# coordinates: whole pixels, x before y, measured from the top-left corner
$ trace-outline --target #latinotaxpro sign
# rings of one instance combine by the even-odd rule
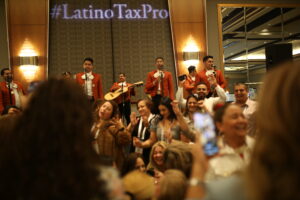
[[[76,9],[70,10],[68,4],[55,4],[51,9],[51,14],[52,19],[75,20],[93,20],[118,19],[122,20],[155,19],[166,19],[169,15],[168,10],[164,9],[158,9],[154,8],[149,4],[141,4],[139,8],[134,9],[128,8],[127,4],[113,4],[112,9],[103,9],[95,8],[91,5],[88,6],[88,8]]]

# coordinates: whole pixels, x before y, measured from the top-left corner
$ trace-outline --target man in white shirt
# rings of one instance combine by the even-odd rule
[[[206,83],[202,82],[198,83],[196,87],[196,92],[194,95],[198,97],[199,101],[198,101],[200,108],[210,113],[211,114],[213,114],[213,109],[216,104],[220,103],[224,103],[226,100],[226,94],[223,88],[217,83],[216,79],[213,75],[209,77],[210,88],[211,87],[215,87],[216,92],[218,96],[219,97],[211,97],[207,98],[208,93],[209,93]],[[183,91],[182,87],[179,87],[177,92],[176,94],[176,98],[180,103],[181,107],[185,107],[186,101],[183,97],[182,93]]]
[[[234,90],[235,100],[233,103],[238,105],[242,107],[244,116],[245,116],[248,121],[248,135],[253,136],[254,136],[255,132],[255,116],[254,114],[256,110],[257,104],[258,103],[254,101],[249,99],[248,96],[249,93],[247,84],[242,83],[236,83],[234,86]]]

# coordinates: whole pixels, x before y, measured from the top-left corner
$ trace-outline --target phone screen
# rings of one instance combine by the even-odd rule
[[[205,113],[195,113],[194,116],[194,126],[196,130],[200,131],[201,135],[201,139],[203,146],[204,151],[206,155],[211,156],[215,154],[219,151],[217,144],[217,139],[215,131],[215,127],[214,122],[212,118],[209,114]]]

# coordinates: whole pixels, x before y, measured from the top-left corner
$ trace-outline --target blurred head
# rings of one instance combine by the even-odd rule
[[[119,82],[125,82],[126,80],[126,78],[125,73],[120,73],[119,76]]]
[[[155,64],[157,68],[157,69],[162,70],[164,65],[164,59],[161,57],[157,57],[155,60]]]
[[[214,61],[213,60],[213,56],[207,55],[209,56],[205,56],[203,59],[203,62],[206,70],[210,70],[214,69],[213,66]]]
[[[147,171],[146,170],[145,164],[143,159],[139,154],[135,153],[131,153],[125,158],[121,171],[121,176],[124,176],[131,171],[136,170],[143,172]]]
[[[207,97],[206,96],[208,95],[208,90],[207,85],[203,82],[199,82],[196,87],[196,92],[198,96],[199,99],[203,99]]]
[[[90,133],[92,125],[92,115],[90,103],[87,100],[82,88],[74,82],[63,80],[50,79],[40,85],[32,95],[28,104],[17,122],[13,133],[12,142],[9,152],[7,160],[9,160],[6,170],[3,169],[4,165],[0,166],[1,170],[8,174],[7,176],[0,175],[2,178],[7,177],[4,181],[7,187],[13,186],[20,189],[14,195],[27,199],[56,199],[60,197],[76,199],[90,199],[97,195],[106,195],[103,190],[104,184],[99,177],[100,172],[99,167],[100,163],[96,154],[91,145],[92,138]],[[5,190],[5,188],[1,188],[1,196]],[[18,183],[16,183],[14,176],[18,177]],[[1,159],[6,159],[1,156]],[[23,164],[30,163],[30,165]]]
[[[62,73],[62,78],[65,79],[72,79],[72,76],[71,72],[67,71]]]
[[[188,69],[188,71],[191,76],[195,76],[196,74],[196,67],[194,66],[189,66]]]
[[[193,161],[193,157],[191,151],[191,147],[185,143],[181,142],[174,142],[169,145],[168,146],[163,155],[164,159],[165,168],[166,170],[171,169],[177,169],[183,172],[186,176],[186,177],[190,177],[191,169]]]
[[[180,200],[185,199],[185,195],[187,187],[187,179],[185,175],[179,170],[173,169],[169,169],[164,172],[164,176],[160,182],[159,188],[159,192],[157,200],[167,200],[165,199]]]
[[[104,120],[108,120],[118,116],[118,105],[113,101],[104,101],[102,105],[99,108],[98,114],[100,119]]]
[[[138,100],[137,105],[137,109],[140,115],[143,116],[149,116],[151,113],[152,106],[153,104],[151,103],[153,102],[147,99],[140,99],[142,100]]]
[[[176,119],[176,116],[174,112],[171,104],[172,100],[170,98],[166,97],[162,97],[158,107],[159,111],[160,114],[162,118],[168,119],[171,120]]]
[[[198,100],[196,96],[192,95],[190,95],[187,97],[186,106],[186,110],[185,115],[187,115],[189,113],[194,113],[199,110],[198,104]]]
[[[299,122],[300,114],[299,98],[300,88],[300,63],[298,61],[284,64],[277,67],[267,73],[259,97],[259,103],[256,116],[256,120],[258,131],[256,143],[253,153],[248,172],[248,186],[252,195],[253,199],[261,200],[266,199],[300,199],[299,189],[300,181],[300,156],[299,158],[300,146]]]
[[[5,81],[9,81],[7,80],[12,79],[12,75],[13,77],[11,70],[9,68],[5,68],[1,70],[1,75]]]
[[[216,126],[221,134],[223,134],[225,138],[232,139],[241,137],[243,138],[246,136],[247,132],[247,124],[248,126],[247,119],[246,119],[240,106],[236,105],[237,104],[226,103],[226,104],[217,110],[214,116],[214,118]]]
[[[93,69],[93,59],[89,57],[88,57],[84,59],[83,63],[83,67],[84,71],[88,73],[92,71]]]
[[[155,187],[154,186],[154,179],[150,176],[137,170],[134,170],[126,175],[123,179],[123,183],[125,191],[131,195],[135,200],[151,200],[154,194]]]
[[[235,99],[237,103],[242,103],[242,104],[246,103],[246,102],[248,98],[248,88],[246,84],[242,83],[238,83],[234,85],[234,91]]]
[[[164,168],[164,164],[163,155],[164,152],[167,147],[167,143],[163,141],[158,141],[160,142],[155,143],[152,147],[150,154],[150,167],[148,167],[148,168],[152,167],[156,169],[161,170]]]
[[[15,126],[17,120],[19,116],[20,115],[5,115],[0,117],[0,145],[2,150],[5,146],[4,144],[6,143],[8,138],[13,134],[13,130]]]

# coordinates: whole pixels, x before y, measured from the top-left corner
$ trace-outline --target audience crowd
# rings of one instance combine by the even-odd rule
[[[226,102],[224,79],[213,74],[207,75],[206,71],[212,70],[212,57],[205,59],[207,69],[198,76],[193,66],[189,68],[188,82],[181,81],[175,98],[164,96],[157,98],[159,94],[150,93],[155,99],[155,104],[149,99],[137,100],[137,112],[131,112],[129,124],[125,123],[122,119],[118,105],[115,101],[98,99],[93,97],[87,98],[83,87],[74,80],[70,72],[62,74],[63,78],[53,78],[37,84],[24,96],[26,104],[21,107],[13,105],[3,107],[0,119],[0,189],[1,199],[39,200],[44,199],[74,199],[149,200],[214,199],[227,200],[300,199],[300,194],[297,187],[300,183],[300,159],[299,155],[300,139],[297,123],[300,113],[299,98],[300,88],[300,63],[295,61],[283,64],[267,73],[257,101],[248,100],[248,88],[246,84],[240,83],[234,85],[235,102]],[[83,73],[77,78],[84,82],[87,75]],[[218,151],[212,154],[207,152],[211,147]],[[163,74],[157,81],[163,83],[164,78]],[[154,81],[148,83],[148,87],[155,85]],[[157,91],[165,92],[163,87]],[[157,67],[162,70],[161,62]],[[204,82],[198,81],[205,76]],[[182,94],[187,89],[187,95]],[[200,115],[204,118],[195,117]]]

